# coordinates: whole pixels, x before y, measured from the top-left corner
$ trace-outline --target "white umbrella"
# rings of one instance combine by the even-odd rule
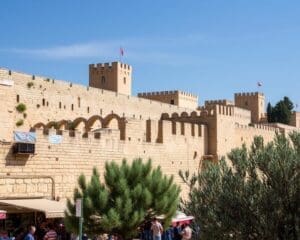
[[[176,223],[178,222],[182,223],[189,222],[195,218],[192,216],[188,216],[184,213],[180,211],[177,211],[175,215],[172,219],[172,223]]]

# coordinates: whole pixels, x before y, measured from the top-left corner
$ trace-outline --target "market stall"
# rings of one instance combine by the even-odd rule
[[[6,239],[5,236],[13,237],[22,236],[27,230],[28,225],[34,224],[37,228],[36,235],[37,239],[41,239],[45,233],[44,229],[50,222],[57,226],[60,226],[58,229],[59,231],[63,230],[61,224],[63,220],[66,207],[66,203],[40,198],[34,199],[0,199],[0,208],[3,212],[3,214],[0,210],[0,219],[5,217],[6,218],[0,221],[1,225],[0,230],[0,235],[4,239]]]

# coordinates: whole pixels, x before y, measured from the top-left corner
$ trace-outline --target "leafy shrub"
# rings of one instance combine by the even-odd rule
[[[23,119],[19,119],[16,123],[17,128],[18,127],[23,125],[24,123]]]
[[[17,105],[16,108],[16,110],[20,113],[24,113],[22,112],[26,111],[26,105],[22,103],[21,103]]]
[[[32,82],[28,82],[27,85],[28,88],[30,88],[34,86],[34,83]]]

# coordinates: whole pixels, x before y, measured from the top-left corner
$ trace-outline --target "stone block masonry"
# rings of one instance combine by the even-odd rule
[[[130,162],[135,158],[152,159],[154,166],[160,166],[165,174],[174,176],[175,182],[181,185],[183,197],[188,192],[178,175],[179,170],[195,172],[201,171],[201,166],[204,159],[216,160],[228,153],[232,148],[239,147],[243,144],[250,145],[254,136],[262,136],[266,142],[271,141],[277,131],[287,133],[299,129],[299,113],[294,113],[292,120],[294,127],[280,124],[270,126],[261,122],[264,111],[264,95],[260,93],[240,93],[235,95],[235,102],[228,100],[216,100],[206,101],[204,106],[198,107],[198,96],[177,90],[173,91],[148,92],[139,94],[138,97],[131,96],[132,67],[126,64],[116,62],[89,66],[90,75],[88,87],[54,79],[21,73],[0,68],[0,198],[29,198],[40,197],[65,199],[72,196],[79,175],[83,173],[89,178],[95,165],[103,178],[105,162],[112,161],[119,163],[125,158]],[[35,131],[37,138],[35,145],[35,154],[27,155],[13,154],[13,131]],[[51,143],[48,137],[60,135],[61,142]],[[20,104],[26,107],[21,111]]]

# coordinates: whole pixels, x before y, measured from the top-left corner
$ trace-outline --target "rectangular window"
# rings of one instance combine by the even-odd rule
[[[78,97],[78,108],[80,108],[80,97]]]

